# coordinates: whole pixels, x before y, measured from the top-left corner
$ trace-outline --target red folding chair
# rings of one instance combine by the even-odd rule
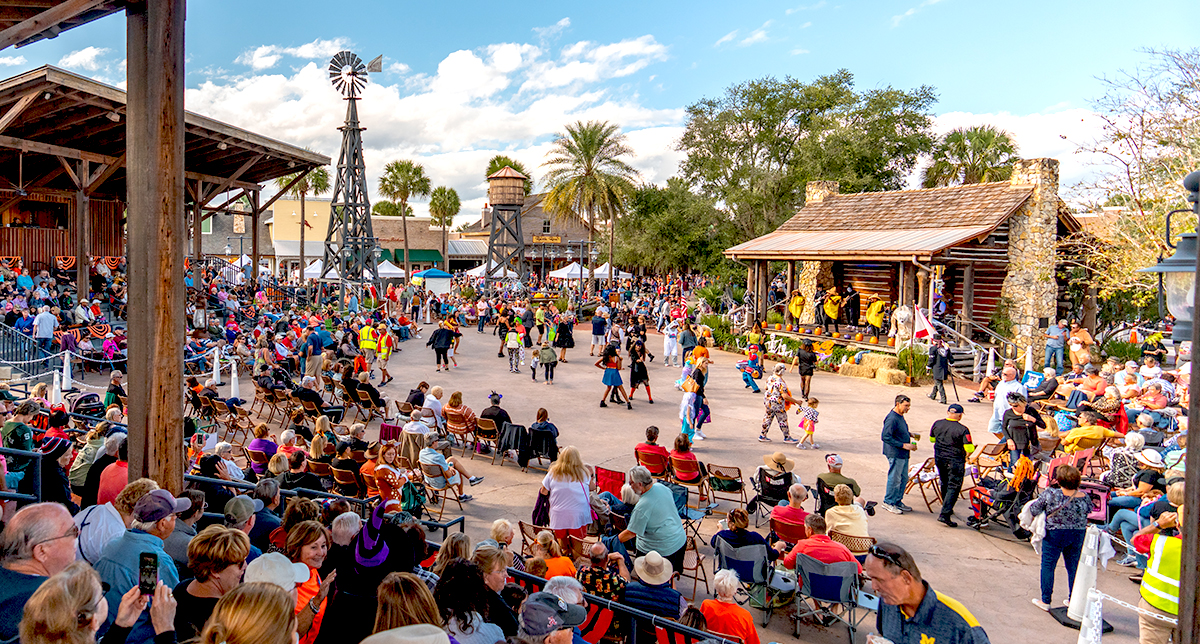
[[[621,493],[621,489],[625,482],[625,473],[612,470],[597,466],[595,469],[598,487],[602,491],[607,491],[620,499]]]

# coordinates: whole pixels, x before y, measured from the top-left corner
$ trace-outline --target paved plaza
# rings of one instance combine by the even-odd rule
[[[397,380],[382,389],[384,396],[402,398],[421,380],[444,387],[445,397],[462,390],[465,403],[478,413],[487,406],[486,395],[493,390],[503,394],[502,406],[521,424],[531,424],[539,407],[544,407],[560,431],[559,446],[576,445],[588,463],[623,471],[634,465],[633,446],[643,439],[645,426],[656,425],[662,430],[661,444],[669,445],[678,431],[679,392],[672,385],[680,370],[662,366],[661,355],[649,366],[655,405],[647,404],[643,390],[636,394],[633,411],[617,405],[599,408],[601,371],[587,354],[588,328],[576,327],[577,348],[568,351],[568,364],[558,364],[554,386],[531,382],[527,365],[522,375],[508,373],[507,359],[496,358],[499,338],[465,326],[456,370],[436,374],[433,354],[421,339],[402,343],[389,368]],[[703,429],[710,438],[693,446],[701,462],[739,466],[748,478],[767,453],[782,450],[798,463],[795,470],[805,484],[814,485],[816,475],[824,471],[824,454],[837,451],[845,460],[844,473],[859,482],[868,501],[882,499],[886,468],[879,437],[882,421],[897,394],[906,392],[915,402],[907,417],[911,429],[923,435],[913,463],[933,454],[927,439],[929,426],[944,415],[944,407],[925,398],[926,389],[912,390],[818,371],[810,394],[820,400],[820,421],[816,435],[820,450],[800,450],[782,443],[777,429],[771,429],[775,442],[763,445],[756,440],[762,416],[762,397],[746,390],[733,366],[738,356],[715,350],[707,391],[714,421]],[[869,521],[871,536],[899,544],[913,553],[930,586],[961,601],[984,626],[993,642],[1016,642],[1036,631],[1045,644],[1074,643],[1079,632],[1064,628],[1029,602],[1038,592],[1038,559],[1027,542],[1016,542],[1004,527],[994,526],[980,533],[965,526],[970,504],[962,499],[955,509],[961,527],[952,530],[937,523],[915,490],[905,500],[916,511],[899,517],[880,510]],[[472,474],[487,478],[469,491],[476,498],[466,504],[466,532],[475,540],[485,538],[493,519],[528,522],[543,473],[531,468],[526,474],[510,462],[501,467],[490,464],[490,457],[467,460]],[[1126,579],[1135,570],[1114,565],[1099,574],[1098,588],[1104,592],[1136,604],[1137,587]],[[1136,642],[1137,622],[1134,613],[1106,604],[1105,618],[1117,628],[1104,642]],[[993,442],[985,427],[991,405],[965,403],[964,419],[979,446]],[[801,642],[845,642],[845,629],[801,626]],[[792,640],[790,622],[777,614],[767,628],[759,628],[764,642]],[[710,581],[712,549],[706,543],[718,529],[719,513],[705,521],[701,531]],[[1066,574],[1060,563],[1056,577],[1055,603],[1066,599]],[[655,353],[661,352],[661,336],[652,333],[647,346]],[[677,587],[690,596],[691,580],[681,580]],[[800,377],[790,373],[785,379],[797,391]],[[253,384],[243,375],[241,392],[253,392]],[[858,638],[873,630],[873,613]],[[369,438],[378,437],[377,420],[369,428]],[[971,395],[960,386],[958,393],[963,402]],[[452,503],[446,519],[458,515]],[[706,595],[702,583],[696,602]]]

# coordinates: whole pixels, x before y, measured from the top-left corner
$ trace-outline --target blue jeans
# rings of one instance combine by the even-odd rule
[[[477,324],[477,331],[481,333],[483,332],[484,326],[486,322],[486,316],[479,316]]]
[[[633,507],[622,502],[620,498],[610,492],[604,491],[599,494],[598,498],[605,500],[609,505],[610,509],[616,513],[628,517],[632,511]]]
[[[1153,426],[1164,430],[1170,426],[1170,421],[1159,412],[1151,410],[1141,410],[1130,408],[1126,408],[1126,415],[1128,420],[1131,425],[1136,425],[1137,417],[1144,413],[1150,415],[1153,420]]]
[[[1107,506],[1111,508],[1128,509],[1132,509],[1136,508],[1141,504],[1141,500],[1139,497],[1131,496],[1114,496],[1109,499]]]
[[[53,338],[37,338],[36,341],[37,346],[47,352],[51,352],[52,346]]]
[[[1138,516],[1134,509],[1119,509],[1114,515],[1111,521],[1107,524],[1106,529],[1109,533],[1115,535],[1119,534],[1125,542],[1130,543],[1134,535],[1139,529]],[[1129,552],[1136,556],[1138,568],[1145,568],[1147,561],[1147,557],[1135,552]],[[1124,498],[1134,498],[1132,497],[1121,497]]]
[[[1056,567],[1060,556],[1064,561],[1068,577],[1068,589],[1073,588],[1074,579],[1077,570],[1086,533],[1084,529],[1048,529],[1042,544],[1040,579],[1041,593],[1041,601],[1047,604],[1051,602]]]
[[[889,464],[888,468],[886,490],[883,502],[888,505],[899,506],[902,502],[904,492],[908,477],[909,458],[906,456],[898,458],[889,456],[887,458]]]
[[[1056,347],[1046,346],[1045,351],[1044,367],[1049,368],[1054,367],[1059,375],[1063,374],[1065,369],[1064,358],[1064,347],[1060,346]]]

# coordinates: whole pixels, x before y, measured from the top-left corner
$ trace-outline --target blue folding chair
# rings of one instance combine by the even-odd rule
[[[878,606],[877,599],[861,592],[859,582],[858,565],[854,562],[823,563],[807,555],[800,554],[796,560],[798,581],[795,636],[799,637],[800,622],[807,617],[818,617],[825,626],[841,623],[847,627],[851,644],[853,644],[856,629],[869,613],[869,605]],[[841,607],[841,612],[835,611],[835,607]]]
[[[718,537],[715,541],[716,556],[714,563],[714,572],[726,569],[732,570],[737,574],[742,586],[737,599],[738,603],[763,611],[762,627],[769,623],[773,609],[786,607],[792,600],[795,590],[790,580],[778,579],[788,583],[778,583],[771,565],[766,544],[760,544],[735,547]]]

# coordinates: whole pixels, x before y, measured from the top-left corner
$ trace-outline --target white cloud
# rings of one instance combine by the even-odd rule
[[[539,179],[543,174],[541,166],[555,133],[576,120],[606,120],[620,125],[638,156],[631,160],[647,181],[662,182],[675,172],[680,156],[672,150],[686,116],[682,109],[653,109],[642,104],[631,79],[614,88],[609,81],[627,76],[667,57],[667,48],[650,36],[612,43],[581,42],[564,47],[557,57],[532,44],[504,43],[446,54],[434,72],[396,77],[373,75],[358,106],[364,131],[364,148],[370,190],[374,194],[382,167],[389,161],[409,157],[423,164],[434,184],[456,188],[464,204],[458,223],[476,220],[487,195],[483,170],[491,156],[502,153],[522,161]],[[346,106],[328,82],[324,61],[311,61],[293,72],[252,71],[240,76],[212,75],[207,81],[186,90],[189,110],[337,158]],[[414,204],[418,213],[424,212],[424,204]]]
[[[796,7],[787,9],[785,12],[786,15],[791,15],[798,12],[816,10],[823,8],[827,4],[826,0],[822,0],[812,5],[803,5]]]
[[[553,25],[545,27],[535,27],[532,29],[537,35],[540,40],[549,40],[558,36],[569,27],[571,23],[569,17],[565,17]]]
[[[392,62],[385,68],[389,72],[402,75],[407,73],[412,70],[409,65],[396,61],[398,62]]]
[[[798,55],[807,54],[811,52],[806,49],[800,48],[795,48],[790,51],[790,55]]]
[[[768,20],[759,28],[754,30],[745,38],[739,41],[738,45],[744,47],[767,41],[769,37],[767,33],[767,28],[771,25],[772,21]]]
[[[1060,161],[1060,194],[1066,195],[1072,192],[1072,187],[1093,175],[1093,164],[1102,160],[1077,152],[1078,145],[1093,140],[1101,133],[1101,125],[1097,116],[1089,110],[1081,108],[1067,109],[1052,108],[1047,111],[1023,115],[1006,112],[988,113],[951,112],[936,116],[934,120],[934,132],[940,136],[953,129],[981,125],[991,125],[1008,132],[1016,140],[1021,158],[1049,157]],[[928,161],[923,159],[922,166],[909,177],[909,187],[918,187],[920,170]]]
[[[907,10],[903,13],[892,17],[892,27],[894,28],[899,26],[905,19],[914,15],[925,8],[942,2],[942,0],[924,0],[920,4]]]
[[[732,41],[740,31],[736,29],[723,36],[714,43],[714,47],[718,47],[723,44]]]
[[[276,66],[284,56],[288,56],[305,59],[328,59],[338,52],[346,49],[349,45],[349,41],[343,37],[332,39],[317,39],[309,43],[294,47],[285,47],[277,45],[264,45],[247,51],[237,58],[235,62],[249,66],[255,70],[263,70]]]
[[[98,48],[93,46],[89,46],[83,49],[71,52],[64,56],[58,61],[58,65],[65,68],[92,71],[98,70],[103,64],[99,59],[103,55],[107,54],[110,50],[106,48]]]
[[[813,22],[812,21],[808,21],[799,27],[801,29],[806,29],[812,26]]]
[[[6,56],[4,57],[0,57],[0,65],[7,66],[23,65],[27,62],[24,56]]]

